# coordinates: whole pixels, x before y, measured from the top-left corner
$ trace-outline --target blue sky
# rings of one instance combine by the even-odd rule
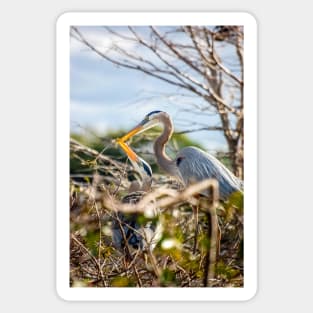
[[[179,95],[182,91],[158,80],[136,71],[117,67],[106,61],[73,38],[71,38],[70,73],[70,107],[71,131],[82,132],[85,127],[89,127],[100,133],[110,130],[123,129],[127,131],[143,118],[145,114],[153,110],[165,110],[171,115],[177,131],[195,128],[195,120],[201,126],[212,126],[217,124],[217,118],[208,114],[194,114],[184,111],[186,104],[181,102]],[[200,131],[202,132],[191,133],[190,137],[200,143],[209,151],[226,150],[226,144],[222,135],[218,132]],[[110,46],[110,39],[98,26],[81,29],[84,34],[105,51]],[[138,49],[135,45],[127,43],[126,48],[131,50]],[[199,100],[189,99],[194,102]]]

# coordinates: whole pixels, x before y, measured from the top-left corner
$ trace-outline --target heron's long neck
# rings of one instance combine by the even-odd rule
[[[168,157],[165,151],[165,148],[166,144],[169,140],[172,135],[173,131],[173,126],[172,122],[169,118],[163,117],[160,121],[163,126],[163,131],[161,135],[157,138],[154,144],[154,150],[156,157],[158,165],[165,171],[171,175],[173,176],[177,176],[177,170],[175,162]]]

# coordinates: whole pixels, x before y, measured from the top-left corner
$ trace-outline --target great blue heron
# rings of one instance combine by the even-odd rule
[[[163,125],[163,133],[155,140],[154,147],[154,151],[158,165],[166,172],[172,176],[176,177],[186,185],[188,185],[193,182],[201,181],[208,178],[213,178],[217,180],[219,184],[219,191],[220,199],[225,200],[234,192],[243,192],[243,182],[238,178],[217,159],[213,156],[195,147],[186,147],[179,151],[173,160],[168,157],[165,151],[165,147],[167,143],[172,135],[174,130],[172,121],[170,117],[166,112],[160,111],[152,111],[144,117],[144,119],[135,127],[120,139],[121,142],[125,142],[133,136],[159,124]],[[204,195],[208,195],[205,191]]]
[[[126,259],[131,259],[130,247],[137,250],[147,248],[152,250],[160,234],[160,225],[150,221],[142,225],[138,221],[139,214],[135,213],[125,214],[119,211],[115,216],[112,226],[112,239],[114,246],[120,250],[125,252]],[[140,175],[142,180],[140,185],[137,181],[132,183],[129,189],[129,193],[122,199],[122,203],[127,203],[134,204],[138,203],[141,199],[151,187],[152,181],[152,171],[150,165],[136,154],[126,143],[119,143],[121,147],[127,154],[134,168]],[[156,208],[154,214],[157,215],[157,211]]]

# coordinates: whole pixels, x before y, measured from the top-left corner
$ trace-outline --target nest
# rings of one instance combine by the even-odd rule
[[[71,140],[71,158],[81,162],[83,171],[70,176],[70,286],[101,287],[207,287],[242,287],[244,283],[243,266],[243,215],[242,198],[237,194],[227,202],[221,203],[214,198],[214,193],[218,192],[215,183],[208,180],[192,186],[184,190],[180,184],[162,175],[154,175],[152,190],[133,206],[121,201],[128,192],[130,176],[135,175],[131,167],[124,163],[111,158]],[[141,223],[155,219],[162,224],[163,233],[153,249],[132,249],[130,258],[125,257],[125,253],[113,245],[112,238],[112,225],[117,212],[136,213]],[[159,208],[160,214],[156,217],[145,214],[147,203],[152,202]],[[216,243],[217,236],[212,226],[212,216],[217,218],[221,233],[221,241]],[[198,197],[200,191],[208,188],[212,193],[212,199]],[[195,241],[195,207],[199,207],[197,236]],[[217,251],[217,243],[219,243],[219,251]]]

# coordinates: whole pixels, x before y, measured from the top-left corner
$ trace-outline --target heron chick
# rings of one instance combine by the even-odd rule
[[[120,250],[124,251],[127,259],[131,259],[131,253],[130,248],[138,250],[147,248],[151,250],[155,247],[156,243],[160,237],[161,231],[161,227],[154,220],[146,222],[143,224],[139,222],[140,217],[140,213],[131,213],[127,214],[120,212],[118,212],[115,217],[112,227],[112,238],[114,246]],[[145,160],[141,158],[124,142],[117,140],[117,142],[125,153],[126,153],[134,168],[139,174],[142,180],[141,184],[136,181],[132,183],[129,189],[129,193],[122,199],[122,203],[126,203],[135,204],[139,202],[146,193],[151,189],[152,181],[152,171],[150,165]],[[155,208],[154,216],[157,216],[157,209]]]

